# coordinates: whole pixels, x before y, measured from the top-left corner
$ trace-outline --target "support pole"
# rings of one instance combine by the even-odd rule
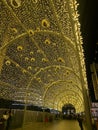
[[[87,130],[93,130],[92,127],[91,114],[90,107],[91,109],[90,104],[89,95],[87,90],[85,88],[83,91],[84,96],[84,100],[85,112],[86,126]]]

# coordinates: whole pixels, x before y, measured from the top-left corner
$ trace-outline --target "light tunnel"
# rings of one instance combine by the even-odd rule
[[[1,20],[0,30],[2,35],[0,41],[0,98],[16,101],[39,106],[43,106],[48,108],[52,108],[61,111],[63,106],[68,103],[74,105],[77,112],[81,112],[85,111],[85,100],[84,91],[88,89],[86,74],[86,70],[85,66],[83,50],[82,45],[83,43],[80,30],[80,24],[78,20],[77,3],[75,0],[35,0],[2,0],[0,2],[2,8],[1,13],[2,22]]]
[[[82,91],[78,86],[75,86],[75,84],[73,84],[67,81],[57,81],[59,82],[52,83],[47,89],[44,96],[44,105],[48,106],[50,102],[51,106],[51,108],[57,109],[61,111],[63,106],[66,104],[67,104],[71,103],[76,109],[77,113],[78,112],[84,111],[83,105],[84,101]],[[74,90],[73,88],[74,86]]]

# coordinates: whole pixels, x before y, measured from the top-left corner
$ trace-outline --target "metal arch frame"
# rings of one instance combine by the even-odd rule
[[[64,89],[64,86],[62,90],[62,87],[56,89],[60,90],[59,91],[59,92],[55,94],[55,89],[54,92],[51,93],[56,95],[55,96],[59,95],[57,94],[65,90],[69,90],[74,92],[78,92],[77,91],[79,92],[80,91],[81,95],[82,93],[82,91],[81,90],[77,90],[76,91],[69,88],[71,87],[66,87],[66,85]],[[81,97],[82,100],[84,98],[80,95],[78,96]],[[52,90],[46,92],[48,93],[49,92],[50,94],[51,91]],[[53,88],[52,91],[54,89],[52,85],[51,88]],[[48,98],[47,96],[49,95],[47,94],[48,95],[44,96]]]
[[[5,5],[7,6],[11,13],[13,13],[14,16],[19,22],[20,23],[22,22],[18,20],[20,19],[17,19],[17,18],[13,11],[10,10],[12,10],[8,5],[6,1],[4,1]],[[28,32],[27,29],[26,32]],[[24,26],[23,27],[24,29]]]
[[[77,7],[78,5],[76,0],[67,0],[67,3],[69,3],[69,9],[70,19],[72,23],[72,27],[74,32],[74,34],[76,41],[77,52],[79,52],[77,56],[78,57],[78,61],[80,73],[82,87],[83,91],[84,103],[85,113],[85,117],[87,124],[87,129],[92,130],[91,122],[91,118],[90,114],[91,116],[89,104],[89,99],[87,99],[88,95],[87,93],[88,89],[88,87],[86,75],[86,70],[84,58],[82,45],[83,43],[80,31],[80,26],[78,18]]]
[[[68,8],[69,14],[69,19],[70,17],[69,22],[73,23],[72,24],[72,31],[75,37],[76,47],[76,52],[74,53],[77,53],[77,59],[79,60],[78,64],[79,66],[78,70],[80,67],[79,75],[81,79],[81,87],[83,90],[84,99],[87,101],[85,98],[86,98],[85,88],[86,90],[87,88],[87,84],[86,79],[85,68],[84,64],[82,50],[82,46],[80,45],[79,47],[79,44],[83,43],[81,42],[80,31],[78,28],[77,17],[77,14],[76,9],[77,11],[75,4],[76,6],[76,1],[74,0],[67,0],[67,3],[69,7],[70,5],[70,8]],[[25,28],[24,24],[22,24],[21,20],[20,20],[12,9],[8,4],[6,1],[7,0],[3,0],[3,2],[7,7],[7,8],[18,22],[27,33],[30,37],[31,39],[38,48],[39,48],[38,44],[36,42],[30,35],[27,29],[28,28]],[[59,24],[58,13],[56,11],[56,7],[54,5],[53,1],[51,0],[49,4],[50,4],[53,10],[51,11],[53,11],[53,15],[57,22],[57,25],[60,31],[60,32],[64,37],[64,33],[62,27],[60,22]],[[26,94],[25,98],[27,99],[27,95],[28,91],[29,88],[33,79],[33,76],[32,76],[30,81],[27,86],[26,90]],[[45,53],[41,50],[42,54],[46,57]],[[81,51],[78,53],[79,48]],[[74,5],[72,9],[72,4]],[[75,16],[72,14],[75,13]],[[77,28],[73,27],[76,26]],[[81,55],[78,54],[82,53],[81,54]],[[76,25],[77,22],[77,27]],[[85,105],[86,107],[86,104]]]
[[[51,91],[50,89],[50,92],[49,91],[49,89],[53,87],[52,85],[55,84],[62,83],[60,82],[65,82],[66,83],[68,81],[59,81],[57,82],[53,82],[52,84],[48,86],[43,96],[44,104],[45,106],[45,102],[47,95],[48,92],[50,93]],[[79,97],[81,96],[77,93],[76,92],[78,91],[75,92],[75,90],[70,90],[68,87],[67,89],[65,85],[65,89],[64,87],[62,91],[65,90],[65,91],[68,90],[71,92],[71,91],[75,93],[79,95]],[[77,87],[80,91],[82,95],[83,94],[81,89],[77,86]],[[56,93],[54,97],[55,100],[55,97],[59,95],[60,94],[57,95]],[[81,97],[82,102],[83,100],[83,98]],[[61,89],[59,88],[58,88],[59,90]],[[60,90],[59,92],[61,93]],[[55,102],[54,100],[52,101]],[[69,81],[68,83],[70,83]],[[55,90],[54,91],[55,93]],[[54,93],[53,92],[53,94],[54,94]]]
[[[16,14],[12,11],[12,9],[5,0],[3,1],[5,5],[8,7],[9,10],[10,10],[11,14],[13,14],[14,17],[15,17],[15,18],[23,28],[27,32],[25,34],[23,34],[23,36],[28,34],[31,39],[35,44],[39,48],[38,44],[36,42],[30,35],[27,29],[26,29],[22,23],[19,18],[17,18]],[[71,40],[69,40],[69,38],[65,36],[64,33],[62,33],[62,29],[61,29],[59,22],[58,22],[58,26],[60,28],[60,32],[63,37],[66,38],[67,41],[69,41],[69,43],[71,43],[73,45],[73,42]],[[50,3],[53,8],[54,17],[57,19],[57,14],[54,13],[54,11],[55,10],[52,1],[50,1]],[[4,47],[9,44],[9,43],[5,45],[4,45]],[[43,52],[43,55],[46,57]],[[21,34],[20,37],[22,36]],[[40,49],[41,51],[44,52]],[[76,51],[73,51],[76,52]],[[57,20],[57,21],[59,21]],[[46,30],[45,30],[46,31]],[[70,54],[70,53],[69,53]]]
[[[64,35],[63,37],[59,32],[55,32],[47,30],[38,30],[40,31],[36,30],[32,32],[34,32],[34,34],[37,33],[44,33],[55,34],[56,35],[64,38],[64,41],[68,42],[69,43],[70,43],[72,49],[73,47],[74,50],[74,54],[76,52],[75,48],[74,47],[74,42],[73,42],[67,37]],[[1,47],[0,50],[1,51],[9,46],[9,45],[14,44],[16,43],[12,43],[16,40],[22,38],[28,35],[30,37],[29,33],[27,32],[25,32],[19,35],[15,38],[10,41]],[[28,31],[29,31],[29,30],[28,29]],[[65,45],[66,45],[66,44],[65,43]]]
[[[64,105],[68,103],[72,103],[70,104],[74,105],[75,109],[76,107],[76,112],[83,112],[84,110],[83,103],[85,102],[78,97],[78,101],[77,103],[77,98],[72,95],[71,92],[69,95],[66,91],[65,94],[65,95],[61,96],[58,100],[58,102],[57,109],[61,110],[63,106]],[[65,98],[65,102],[63,103],[62,104],[62,99],[64,101]],[[70,92],[70,91],[69,90],[69,92]],[[67,93],[68,94],[66,94],[66,93]],[[59,96],[58,95],[58,97],[59,97]],[[74,99],[74,100],[73,101],[73,99]],[[60,106],[60,104],[61,104],[61,105]],[[80,109],[80,110],[79,111],[79,109]]]
[[[59,65],[51,65],[53,66],[48,66],[44,68],[40,68],[40,70],[34,75],[33,75],[35,79],[41,72],[41,71],[45,71],[52,68],[60,69],[63,68],[66,70],[70,71],[72,73],[78,78],[79,82],[81,81],[79,77],[73,70],[68,67]]]
[[[56,66],[58,70],[58,67],[62,68],[62,67],[68,70],[68,71],[72,71],[78,79],[79,79],[79,78],[74,71],[73,71],[69,68],[65,66],[52,65],[54,66],[50,66],[43,68],[42,68],[34,75],[33,75],[31,79],[32,79],[30,85],[29,83],[28,91],[29,93],[29,88],[31,85],[34,78],[38,76],[39,73],[40,75],[41,71],[44,71],[52,67],[56,68]],[[55,81],[58,82],[62,82],[60,79],[59,81]],[[51,84],[49,85],[48,86],[48,87],[52,85]],[[65,82],[64,80],[63,82]],[[70,81],[69,80],[69,82],[70,82]],[[52,82],[52,84],[53,84],[53,83]],[[43,85],[43,87],[44,87],[44,86]],[[79,88],[79,87],[78,86],[78,88]],[[44,93],[45,95],[45,92]],[[43,95],[43,97],[44,97],[44,96]]]
[[[66,87],[65,91],[60,92],[61,93],[54,96],[54,97],[51,103],[54,109],[55,108],[56,109],[62,110],[58,107],[59,101],[62,102],[62,100],[64,100],[65,99],[66,100],[67,98],[64,97],[71,97],[72,100],[72,97],[77,100],[77,98],[76,97],[74,97],[73,93],[75,94],[78,95],[78,102],[81,102],[82,105],[84,102],[83,99],[82,100],[78,93],[76,93],[75,91],[74,92],[72,90],[70,91],[70,90],[68,90]],[[77,104],[76,105],[74,104],[75,108],[79,108],[75,106],[81,106],[81,105],[78,105]],[[46,99],[49,102],[49,99]],[[68,100],[71,98],[68,98]],[[64,103],[63,105],[66,104]],[[56,99],[56,97],[58,98]],[[55,102],[57,103],[55,104]],[[68,93],[68,92],[70,92]],[[57,105],[55,106],[55,105]],[[64,99],[63,98],[64,98]],[[50,101],[51,101],[51,100]],[[46,101],[45,101],[46,102]],[[58,103],[57,102],[58,102]],[[47,103],[46,104],[47,104]],[[77,111],[78,111],[78,110]],[[82,111],[83,111],[83,110]]]
[[[60,80],[53,82],[48,85],[47,85],[46,89],[47,88],[44,93],[43,97],[44,99],[48,91],[52,86],[52,85],[57,84],[63,82],[67,83],[71,83],[69,80],[69,82],[65,80]],[[73,82],[74,86],[76,86],[81,92],[82,94],[82,91],[78,85],[74,83]],[[72,86],[72,85],[71,84],[71,86]]]

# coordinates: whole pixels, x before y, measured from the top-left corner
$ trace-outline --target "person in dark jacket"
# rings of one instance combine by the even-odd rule
[[[8,113],[8,117],[6,126],[6,130],[9,130],[11,125],[12,119],[12,112],[11,109]]]
[[[5,120],[6,119],[2,118],[0,120],[0,130],[5,130]]]
[[[82,120],[81,116],[78,116],[77,120],[78,120],[79,125],[81,129],[82,130],[83,130],[83,123],[82,125],[83,121],[83,118]]]
[[[2,116],[0,120],[0,130],[5,130],[6,129],[6,125],[8,117],[8,115],[7,111],[5,111]]]

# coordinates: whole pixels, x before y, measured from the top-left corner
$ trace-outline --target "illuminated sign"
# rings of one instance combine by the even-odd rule
[[[98,117],[98,103],[92,103],[91,107],[91,111],[92,117]]]

